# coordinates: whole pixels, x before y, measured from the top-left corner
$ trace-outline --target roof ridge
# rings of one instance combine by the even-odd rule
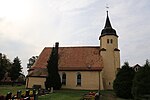
[[[61,48],[97,48],[101,46],[61,46],[63,47],[58,47]],[[54,48],[52,47],[44,47],[47,48]]]

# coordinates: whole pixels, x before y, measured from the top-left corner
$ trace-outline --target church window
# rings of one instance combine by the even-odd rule
[[[62,76],[62,85],[66,85],[66,73],[63,73]]]
[[[79,73],[77,73],[77,85],[81,85],[81,74]]]
[[[107,43],[109,44],[109,39],[107,39]]]
[[[111,38],[110,42],[112,45],[113,40]]]

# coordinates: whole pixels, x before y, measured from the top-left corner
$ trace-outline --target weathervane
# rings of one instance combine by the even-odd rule
[[[108,11],[109,7],[107,3],[106,5],[106,9],[108,13]]]

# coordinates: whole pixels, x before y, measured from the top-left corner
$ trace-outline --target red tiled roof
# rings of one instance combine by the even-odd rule
[[[38,68],[46,68],[47,64],[47,62],[49,58],[52,48],[45,47],[39,56],[37,60],[34,64],[31,69]]]
[[[103,63],[102,58],[100,54],[100,49],[97,45],[97,47],[59,47],[58,54],[59,54],[58,67],[60,71],[95,71],[100,70],[98,71],[102,70],[103,66]],[[45,47],[39,56],[39,57],[33,66],[32,69],[47,68],[47,62],[49,58],[52,48],[50,47]]]

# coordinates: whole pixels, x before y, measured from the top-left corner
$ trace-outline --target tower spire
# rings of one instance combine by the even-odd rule
[[[104,36],[109,35],[113,35],[118,37],[117,33],[116,35],[116,30],[112,28],[109,17],[108,13],[108,9],[107,12],[106,10],[107,14],[105,25],[104,28],[101,32],[101,37],[100,35],[99,39]]]
[[[112,28],[109,18],[108,14],[108,10],[107,12],[107,16],[105,26],[104,28]]]

